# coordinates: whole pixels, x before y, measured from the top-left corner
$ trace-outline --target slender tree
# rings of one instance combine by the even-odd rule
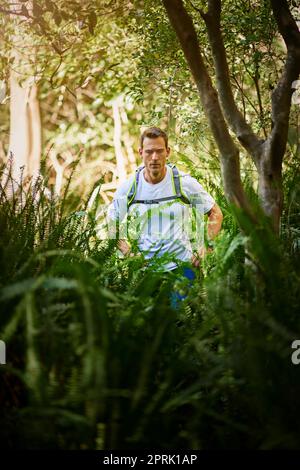
[[[268,136],[264,139],[260,139],[255,133],[240,111],[235,101],[232,89],[228,64],[221,26],[222,5],[221,0],[208,0],[207,12],[197,7],[199,14],[205,23],[212,54],[216,79],[216,90],[203,59],[203,52],[196,31],[194,23],[182,0],[162,0],[170,21],[174,29],[197,87],[201,101],[216,143],[220,152],[222,173],[226,195],[229,201],[240,207],[253,218],[250,207],[241,182],[239,160],[239,148],[229,131],[234,133],[240,143],[251,157],[257,169],[259,177],[259,193],[263,210],[270,219],[274,230],[278,232],[283,203],[282,182],[282,163],[286,148],[292,92],[292,83],[298,78],[300,70],[300,33],[286,0],[277,1],[271,0],[272,9],[280,33],[283,38],[287,48],[285,64],[280,78],[272,94],[272,128]]]
[[[11,39],[11,56],[13,64],[10,70],[10,122],[9,153],[12,157],[12,174],[15,180],[19,180],[21,174],[30,176],[37,175],[40,168],[41,146],[41,124],[40,111],[38,97],[38,89],[32,69],[32,64],[35,59],[35,52],[28,39],[24,36],[24,32],[20,26],[20,22],[26,20],[22,6],[22,2],[18,1],[12,7],[15,15],[11,14],[15,27]]]

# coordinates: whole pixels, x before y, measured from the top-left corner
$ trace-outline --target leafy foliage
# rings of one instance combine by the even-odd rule
[[[243,214],[238,214],[241,225],[247,227],[247,237],[240,232],[233,212],[222,193],[218,155],[182,54],[160,1],[129,2],[40,0],[31,2],[21,1],[21,16],[3,12],[11,2],[3,1],[0,11],[1,41],[1,80],[8,85],[9,73],[15,62],[11,54],[12,44],[24,54],[24,67],[39,85],[45,143],[58,159],[71,153],[73,157],[69,170],[73,175],[60,198],[53,193],[53,175],[44,170],[44,180],[12,182],[4,168],[0,196],[0,338],[7,342],[7,364],[0,367],[1,445],[7,448],[109,449],[118,448],[261,448],[268,449],[299,447],[299,376],[297,367],[291,363],[291,342],[300,335],[299,310],[300,202],[298,106],[292,107],[289,143],[284,171],[285,207],[279,241],[270,233],[262,215],[260,224],[254,228]],[[176,162],[200,180],[214,196],[224,215],[223,232],[219,235],[214,252],[205,259],[192,288],[173,274],[160,274],[141,257],[123,259],[117,255],[116,240],[99,240],[93,213],[87,211],[86,196],[93,186],[115,157],[112,102],[122,95],[123,135],[137,137],[138,126],[154,124],[168,129]],[[232,85],[241,110],[261,136],[270,128],[270,92],[282,69],[282,46],[276,34],[268,2],[225,1],[222,29],[230,66]],[[205,1],[185,2],[203,48],[206,64],[211,73],[212,60],[203,23],[196,8],[205,7]],[[241,159],[243,182],[252,205],[257,208],[256,179],[251,162],[243,152]],[[1,106],[1,153],[5,154],[8,140],[8,99],[6,95]],[[171,309],[170,296],[175,289],[188,294],[178,310]],[[28,56],[24,37],[32,45]],[[16,31],[20,34],[17,42],[12,40]]]
[[[294,245],[296,239],[287,239],[283,246],[264,230],[245,239],[229,221],[217,242],[215,251],[204,263],[179,310],[174,311],[170,305],[170,291],[183,281],[171,275],[159,274],[145,265],[142,257],[123,259],[115,255],[116,240],[98,240],[95,235],[95,221],[84,212],[85,206],[74,206],[74,199],[66,192],[63,200],[53,199],[46,191],[42,180],[28,187],[19,187],[14,196],[8,198],[5,191],[1,192],[1,328],[1,338],[7,342],[7,365],[0,368],[1,392],[1,445],[7,448],[21,448],[100,449],[149,447],[162,448],[296,448],[298,444],[300,410],[298,404],[299,375],[290,358],[292,341],[299,336],[299,248],[290,255],[289,247]]]

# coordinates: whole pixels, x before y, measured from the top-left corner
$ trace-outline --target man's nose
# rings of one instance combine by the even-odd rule
[[[154,160],[158,159],[158,153],[155,151],[153,151],[152,155],[152,159],[156,159]]]

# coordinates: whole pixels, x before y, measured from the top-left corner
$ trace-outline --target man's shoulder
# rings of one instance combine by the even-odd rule
[[[184,192],[189,195],[197,194],[201,193],[206,194],[204,193],[208,194],[202,185],[197,178],[194,177],[188,173],[184,172],[179,172],[180,176],[181,186]]]
[[[192,184],[200,184],[198,180],[190,174],[186,172],[179,170],[179,174],[180,178],[182,184],[188,185]]]
[[[192,203],[196,203],[198,207],[203,214],[207,213],[213,206],[215,202],[213,198],[204,188],[197,179],[189,174],[184,172],[180,172],[181,187],[183,192],[189,199]]]
[[[193,177],[188,173],[178,169],[178,174],[179,172],[180,177],[184,178],[187,177]]]

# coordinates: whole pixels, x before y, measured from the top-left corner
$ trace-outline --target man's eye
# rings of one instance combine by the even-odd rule
[[[163,149],[159,149],[157,150],[152,150],[154,151],[150,150],[146,151],[145,152],[148,157],[149,154],[149,156],[153,154],[155,152],[160,155],[162,155],[164,151]]]

